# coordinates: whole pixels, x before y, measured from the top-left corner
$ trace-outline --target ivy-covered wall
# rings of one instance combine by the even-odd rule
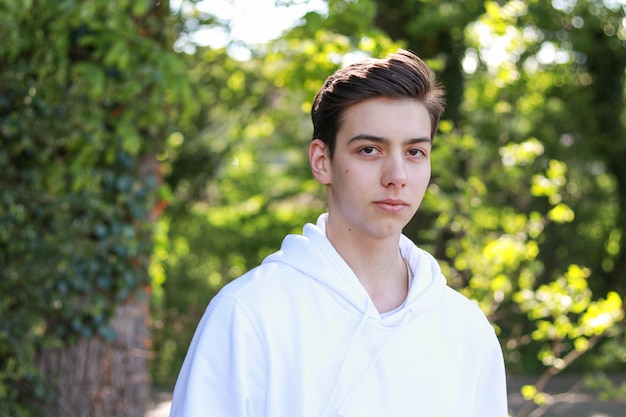
[[[190,89],[183,74],[187,68],[171,47],[169,2],[137,1],[0,1],[0,267],[0,416],[48,415],[59,397],[54,381],[44,379],[35,363],[44,351],[69,349],[81,340],[97,339],[114,343],[116,336],[109,324],[117,306],[141,294],[151,281],[147,271],[152,249],[153,212],[161,189],[156,157],[183,111],[189,110]]]

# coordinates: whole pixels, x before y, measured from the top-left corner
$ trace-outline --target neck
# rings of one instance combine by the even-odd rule
[[[403,303],[408,293],[408,269],[399,249],[400,236],[390,238],[369,240],[368,241],[355,239],[347,242],[329,233],[328,238],[340,255],[353,271],[370,296],[378,311],[382,313],[394,309]]]

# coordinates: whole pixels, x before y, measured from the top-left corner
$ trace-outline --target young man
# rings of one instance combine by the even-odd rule
[[[328,213],[320,216],[316,225],[306,224],[302,235],[287,235],[279,251],[267,257],[261,265],[228,285],[211,301],[194,337],[175,387],[171,417],[229,416],[306,417],[395,417],[412,416],[435,417],[507,417],[507,407],[504,369],[501,349],[492,327],[475,304],[447,286],[436,261],[401,233],[420,205],[429,182],[431,145],[443,110],[443,93],[425,63],[409,51],[400,51],[382,60],[369,60],[340,69],[328,79],[315,98],[311,114],[315,131],[309,154],[313,176],[328,189]]]

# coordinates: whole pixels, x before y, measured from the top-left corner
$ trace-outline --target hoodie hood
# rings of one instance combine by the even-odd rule
[[[406,261],[414,276],[404,307],[383,319],[375,307],[369,295],[353,271],[335,249],[326,235],[327,212],[318,218],[317,224],[308,223],[304,227],[302,235],[289,235],[285,238],[279,251],[267,257],[262,263],[280,263],[288,265],[315,280],[327,288],[332,295],[341,303],[346,305],[365,319],[381,320],[385,325],[393,325],[400,320],[404,320],[407,313],[416,316],[438,299],[447,284],[435,259],[426,252],[416,247],[414,243],[402,234],[399,244],[401,254]]]

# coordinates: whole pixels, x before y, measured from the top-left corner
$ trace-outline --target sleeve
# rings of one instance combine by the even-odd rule
[[[252,417],[263,415],[265,396],[263,389],[264,362],[262,358],[258,334],[255,327],[233,297],[217,295],[209,305],[196,330],[177,380],[173,396],[170,417],[202,417],[206,416],[219,417]]]
[[[487,336],[486,348],[481,361],[482,364],[478,382],[473,417],[508,417],[508,408],[506,380],[504,361],[501,347],[492,327],[490,326],[490,330]]]

